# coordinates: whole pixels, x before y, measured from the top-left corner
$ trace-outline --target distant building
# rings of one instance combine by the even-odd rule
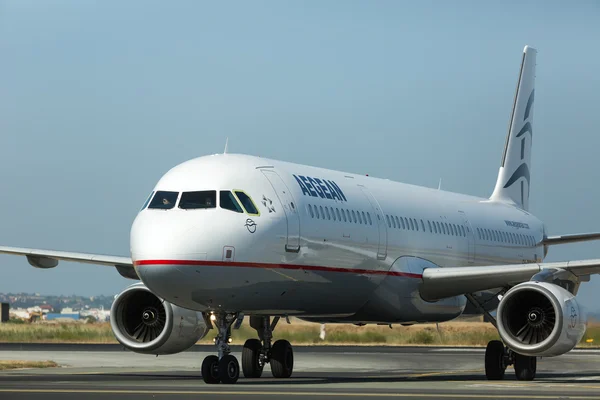
[[[7,322],[8,322],[9,318],[9,303],[0,303],[0,323]]]

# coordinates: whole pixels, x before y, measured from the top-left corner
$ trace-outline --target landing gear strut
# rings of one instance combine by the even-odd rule
[[[502,342],[497,340],[493,340],[488,343],[485,354],[485,369],[487,380],[503,380],[506,368],[513,364],[517,380],[524,380],[529,381],[534,380],[537,368],[537,358],[534,356],[527,356],[516,353],[504,346]],[[485,315],[497,329],[497,320],[488,312],[484,308],[471,294],[466,294],[467,299]]]
[[[231,336],[231,327],[237,319],[237,314],[227,314],[223,313],[214,315],[214,324],[218,331],[215,341],[218,351],[218,356],[213,355],[205,357],[201,369],[204,382],[208,384],[216,384],[220,382],[232,384],[238,381],[240,369],[238,361],[236,357],[230,354],[231,350],[229,345]]]
[[[286,378],[290,377],[293,371],[293,350],[291,344],[286,340],[279,340],[272,344],[273,331],[281,317],[275,317],[271,323],[270,317],[250,316],[250,324],[257,332],[260,340],[256,339],[248,339],[245,343],[242,352],[242,370],[246,378],[259,378],[262,374],[265,364],[270,363],[272,373],[275,378]]]

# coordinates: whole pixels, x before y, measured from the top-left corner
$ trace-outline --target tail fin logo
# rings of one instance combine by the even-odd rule
[[[529,193],[530,175],[529,167],[526,162],[523,162],[515,171],[503,187],[508,188],[521,178],[523,178],[527,181],[528,187],[528,191]],[[517,138],[521,138],[521,160],[525,159],[526,132],[530,134],[530,138],[532,141],[532,126],[530,122],[526,122],[516,136]],[[535,90],[532,90],[525,109],[523,121],[525,121],[529,118],[531,109],[533,105]],[[523,185],[521,185],[521,196],[523,199]]]

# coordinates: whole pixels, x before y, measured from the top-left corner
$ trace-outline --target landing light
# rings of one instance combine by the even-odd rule
[[[216,322],[216,316],[213,314],[211,314],[210,317],[210,321],[214,322],[215,320]]]
[[[592,338],[588,339],[586,339],[586,343],[593,343],[594,341],[594,339]]]

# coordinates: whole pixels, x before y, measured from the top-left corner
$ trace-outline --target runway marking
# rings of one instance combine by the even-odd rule
[[[417,378],[434,376],[447,375],[454,375],[458,374],[471,373],[481,372],[484,370],[478,369],[474,370],[470,370],[450,371],[444,371],[432,372],[409,375],[408,378]]]
[[[360,393],[354,392],[286,392],[242,391],[169,391],[159,390],[155,391],[147,390],[96,390],[74,389],[0,389],[0,393],[58,393],[81,394],[145,394],[178,395],[229,395],[252,396],[317,396],[340,397],[393,397],[404,398],[408,397],[415,398],[454,398],[458,397],[465,398],[517,399],[522,399],[525,395],[508,395],[504,394],[492,395],[488,394],[442,393],[373,393],[364,392]],[[526,398],[535,399],[555,399],[557,395],[533,395],[527,394]],[[568,399],[588,399],[594,397],[588,396],[575,396],[569,395]]]

